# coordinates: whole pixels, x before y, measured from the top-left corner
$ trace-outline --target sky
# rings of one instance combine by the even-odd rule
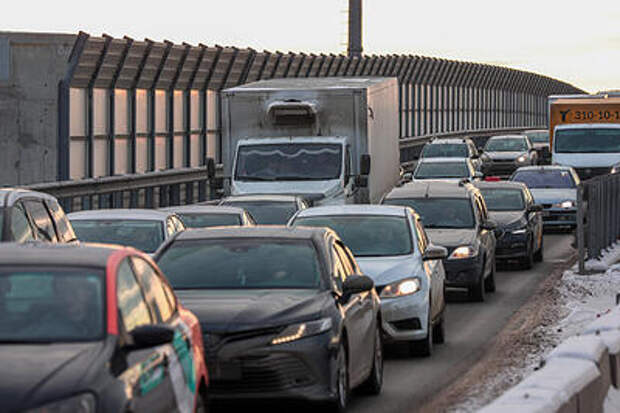
[[[498,0],[364,0],[363,47],[366,54],[411,54],[506,66],[542,74],[568,82],[589,92],[620,89],[620,1]],[[180,43],[249,47],[259,50],[346,53],[347,14],[348,0],[178,0],[174,1],[112,0],[93,2],[70,0],[23,0],[5,5],[0,16],[0,31],[19,31],[76,33],[81,30],[93,35],[108,34],[117,37],[127,35],[135,39],[169,40]]]

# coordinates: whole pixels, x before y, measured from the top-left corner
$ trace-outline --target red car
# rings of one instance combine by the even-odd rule
[[[31,411],[114,412],[182,412],[205,411],[208,379],[204,358],[201,328],[196,316],[180,304],[164,276],[149,256],[131,248],[93,244],[69,245],[42,243],[0,244],[0,371],[11,373],[0,375],[0,398],[3,412]]]

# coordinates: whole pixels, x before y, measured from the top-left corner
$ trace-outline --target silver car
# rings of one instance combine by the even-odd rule
[[[124,245],[133,247],[152,255],[162,243],[176,233],[185,229],[185,225],[175,213],[148,209],[102,209],[76,212],[67,215],[72,225],[77,237],[80,241]]]
[[[413,173],[412,179],[415,181],[422,180],[439,180],[449,182],[458,182],[464,179],[471,181],[478,179],[482,177],[482,173],[476,170],[470,159],[466,158],[423,158],[418,163]]]
[[[442,260],[447,257],[447,249],[430,244],[418,215],[409,207],[369,205],[349,205],[317,207],[299,211],[288,224],[296,226],[330,227],[338,233],[344,242],[352,251],[363,273],[373,278],[381,300],[382,326],[387,341],[408,341],[413,354],[431,355],[433,344],[444,342],[444,283],[445,275]]]

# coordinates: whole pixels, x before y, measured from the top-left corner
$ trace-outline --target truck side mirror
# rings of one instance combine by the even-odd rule
[[[362,154],[360,158],[360,175],[368,175],[370,174],[371,164],[371,158],[369,154]]]
[[[209,157],[206,158],[206,163],[207,175],[208,179],[213,179],[215,176],[216,171],[215,162],[213,158]]]

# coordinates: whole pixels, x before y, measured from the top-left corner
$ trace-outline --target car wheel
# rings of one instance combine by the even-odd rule
[[[485,280],[484,283],[485,291],[488,292],[495,292],[496,290],[495,277],[496,264],[494,260],[491,265],[492,265],[491,273],[489,275]]]
[[[433,349],[433,326],[431,321],[430,310],[431,307],[429,303],[429,314],[427,324],[427,332],[426,336],[422,339],[418,340],[414,340],[410,342],[410,353],[413,355],[427,357],[431,356]]]
[[[444,319],[445,315],[445,311],[444,309],[444,313],[442,313],[438,321],[433,328],[432,332],[433,334],[433,342],[436,344],[441,344],[445,342],[445,324]]]
[[[334,399],[331,404],[331,410],[335,412],[343,412],[347,407],[349,395],[349,385],[348,366],[347,355],[344,343],[341,343],[338,350],[336,364],[337,362],[336,381],[336,394]]]
[[[373,395],[379,395],[381,392],[383,381],[383,365],[384,361],[383,356],[383,346],[381,336],[380,323],[378,322],[375,335],[375,344],[373,358],[373,366],[370,375],[363,385],[363,390],[367,393]]]
[[[469,287],[468,291],[471,300],[477,302],[484,302],[485,298],[485,291],[484,268],[484,264],[479,278],[475,284]]]
[[[532,268],[533,267],[534,259],[533,245],[533,241],[531,238],[528,242],[527,252],[526,255],[521,261],[522,268],[528,270]]]
[[[542,237],[541,236],[540,247],[536,253],[535,253],[533,258],[535,262],[542,262],[543,260],[544,238]]]

